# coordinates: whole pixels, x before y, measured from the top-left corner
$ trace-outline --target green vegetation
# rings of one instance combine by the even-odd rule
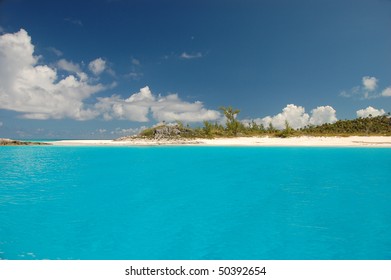
[[[241,110],[235,109],[234,109],[230,106],[228,107],[220,107],[220,109],[223,113],[226,118],[226,132],[230,135],[237,136],[237,135],[239,131],[244,129],[243,124],[239,122],[236,118],[240,111]]]
[[[35,142],[23,141],[15,140],[4,138],[0,138],[0,146],[23,146],[40,145],[52,145],[47,143],[41,142]]]
[[[225,126],[221,124],[204,121],[202,127],[190,128],[187,124],[186,128],[180,121],[173,125],[168,125],[164,124],[156,127],[146,129],[139,134],[139,136],[149,138],[170,138],[174,137],[187,138],[207,138],[230,137],[242,137],[261,136],[278,137],[283,138],[297,136],[369,136],[373,135],[380,136],[391,136],[391,119],[390,115],[373,117],[361,118],[350,120],[340,120],[332,124],[325,124],[316,126],[312,125],[299,129],[295,129],[291,127],[287,120],[285,123],[285,128],[281,130],[276,129],[270,122],[266,129],[262,124],[258,124],[253,121],[251,123],[245,124],[237,120],[237,116],[240,111],[229,106],[220,108],[226,119]]]
[[[154,131],[156,127],[152,128],[148,128],[140,132],[139,136],[145,137],[148,138],[152,138],[154,135]]]
[[[300,134],[316,136],[349,136],[353,135],[364,136],[373,135],[382,136],[391,136],[391,120],[390,115],[386,116],[382,116],[362,118],[358,118],[353,120],[340,120],[335,123],[331,124],[325,124],[317,126],[309,126],[299,130]]]
[[[285,129],[275,133],[274,135],[277,137],[284,138],[290,137],[295,135],[295,130],[291,127],[290,126],[288,121],[286,119],[285,124]]]

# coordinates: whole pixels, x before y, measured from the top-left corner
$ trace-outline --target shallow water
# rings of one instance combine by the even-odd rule
[[[0,258],[5,259],[391,259],[391,149],[369,148],[188,147],[32,147],[0,147]]]

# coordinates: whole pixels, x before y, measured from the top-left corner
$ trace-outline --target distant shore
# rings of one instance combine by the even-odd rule
[[[281,138],[269,137],[241,137],[229,138],[201,139],[188,139],[184,138],[172,139],[165,139],[159,140],[135,138],[124,141],[106,140],[64,140],[49,142],[55,146],[158,146],[162,145],[169,146],[237,146],[264,146],[309,147],[391,147],[391,136],[361,136],[339,137],[319,137],[304,136],[300,137]]]
[[[37,142],[25,141],[15,140],[7,138],[0,138],[0,146],[23,146],[40,145],[49,145],[49,143],[45,142]]]

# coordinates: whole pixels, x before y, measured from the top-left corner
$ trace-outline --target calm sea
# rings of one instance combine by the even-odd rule
[[[391,259],[391,149],[375,148],[301,148],[257,147],[246,148],[220,147],[37,147],[0,147],[0,259],[300,259]]]

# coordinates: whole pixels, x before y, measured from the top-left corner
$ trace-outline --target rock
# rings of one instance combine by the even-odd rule
[[[154,138],[157,139],[165,139],[180,136],[181,132],[181,131],[178,126],[162,126],[164,127],[159,127],[154,129]]]
[[[192,130],[189,128],[177,125],[163,125],[155,127],[149,128],[142,131],[140,134],[132,136],[126,136],[115,139],[114,141],[130,141],[144,139],[160,141],[164,142],[165,141],[174,141],[183,139],[187,140],[192,134]]]

